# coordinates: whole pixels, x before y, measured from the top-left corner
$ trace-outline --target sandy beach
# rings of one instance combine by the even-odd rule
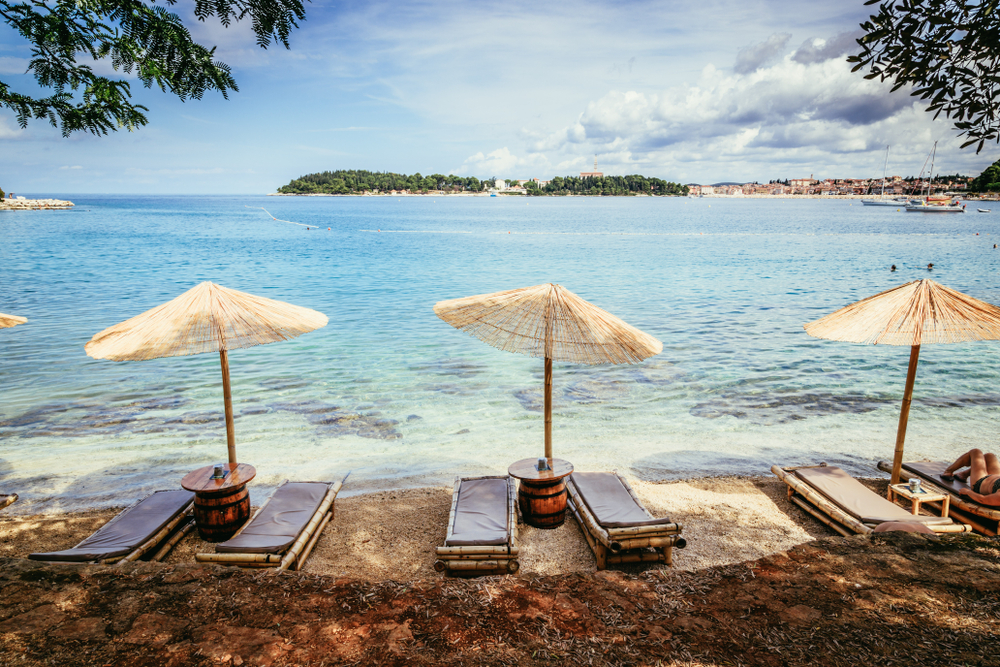
[[[635,483],[637,493],[655,513],[668,512],[683,524],[690,547],[674,554],[676,567],[618,568],[599,572],[573,521],[553,531],[522,530],[522,570],[515,576],[449,579],[431,570],[433,548],[443,540],[449,493],[445,488],[423,488],[355,496],[338,500],[336,514],[304,571],[283,573],[194,564],[193,553],[208,546],[190,536],[162,563],[130,563],[120,566],[44,564],[22,558],[28,551],[66,548],[111,517],[114,510],[50,516],[0,517],[0,665],[262,665],[663,665],[679,667],[892,664],[998,665],[989,649],[1000,629],[1000,552],[995,541],[973,535],[927,536],[903,532],[845,538],[833,535],[785,501],[779,481],[765,478],[712,478],[660,484]],[[885,483],[869,479],[866,483],[878,491]]]
[[[667,516],[681,523],[688,547],[674,551],[674,569],[688,571],[757,559],[832,533],[785,499],[785,487],[776,479],[726,477],[657,484],[630,480],[638,495],[655,516]],[[433,571],[434,549],[444,543],[452,488],[439,487],[390,491],[340,498],[335,503],[335,519],[328,525],[304,569],[306,573],[372,581],[410,581],[443,576]],[[114,509],[56,515],[0,516],[0,557],[23,558],[31,552],[65,549],[77,543],[117,513]],[[521,576],[556,575],[596,572],[595,559],[574,519],[569,518],[556,530],[540,530],[522,524],[519,528]],[[194,563],[194,553],[212,551],[212,544],[201,541],[195,533],[186,537],[164,560],[169,564]],[[632,572],[665,567],[656,565],[616,568]],[[874,479],[870,482],[876,490],[881,482]]]

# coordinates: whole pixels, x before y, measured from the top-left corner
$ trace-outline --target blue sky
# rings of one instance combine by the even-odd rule
[[[226,101],[218,93],[185,103],[133,82],[134,99],[148,107],[149,126],[100,138],[78,133],[68,140],[41,121],[20,130],[10,110],[0,110],[0,188],[27,193],[268,193],[297,176],[316,171],[353,168],[408,173],[453,173],[480,177],[547,178],[589,170],[596,154],[601,171],[612,174],[639,173],[685,183],[808,177],[864,177],[881,175],[885,145],[892,144],[888,171],[904,176],[918,173],[933,142],[939,139],[938,172],[976,175],[998,157],[995,143],[980,154],[962,150],[949,121],[932,119],[912,97],[852,73],[843,56],[853,49],[858,25],[872,12],[859,0],[844,2],[761,1],[501,3],[435,2],[309,3],[306,21],[292,35],[290,48],[257,49],[249,27],[197,23],[186,0],[174,6],[200,43],[217,46],[219,59],[231,66],[241,90]],[[38,91],[25,72],[30,54],[27,44],[5,25],[0,28],[0,79],[21,93]]]

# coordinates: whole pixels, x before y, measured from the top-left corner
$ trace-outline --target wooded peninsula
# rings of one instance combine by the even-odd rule
[[[470,194],[492,192],[511,195],[542,196],[584,195],[591,196],[633,196],[637,195],[682,196],[688,193],[688,186],[640,175],[585,177],[555,177],[550,181],[510,179],[495,179],[481,180],[475,177],[435,174],[424,176],[418,173],[412,175],[358,170],[337,170],[305,175],[278,189],[278,194],[325,194],[336,195],[385,194]]]

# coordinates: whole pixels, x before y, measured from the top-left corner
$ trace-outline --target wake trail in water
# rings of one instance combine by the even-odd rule
[[[267,215],[271,216],[273,220],[306,227],[309,228],[317,225],[308,225],[291,221],[279,219],[277,218],[263,207],[251,207],[245,205],[245,208],[252,209],[258,209],[264,211]]]

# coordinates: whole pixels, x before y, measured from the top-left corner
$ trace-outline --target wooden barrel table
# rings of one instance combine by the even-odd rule
[[[182,487],[195,493],[194,510],[195,523],[202,539],[209,542],[222,542],[233,536],[246,522],[250,516],[249,494],[245,485],[255,477],[256,472],[253,466],[239,462],[233,470],[229,463],[223,466],[224,477],[220,479],[213,479],[214,465],[210,465],[192,472],[185,476],[181,483]]]
[[[538,466],[538,459],[524,459],[516,462],[509,467],[508,472],[511,476],[519,479],[518,503],[525,523],[534,527],[546,529],[557,528],[564,523],[567,504],[567,492],[564,478],[573,473],[573,466],[567,461],[553,458],[547,460],[548,469],[539,471]]]

